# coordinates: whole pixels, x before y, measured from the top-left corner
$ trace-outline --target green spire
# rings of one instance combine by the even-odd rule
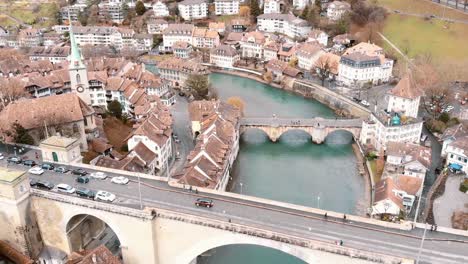
[[[82,56],[81,58],[80,50],[76,42],[73,31],[72,26],[71,18],[69,17],[70,24],[69,29],[69,36],[71,45],[70,62],[70,66],[79,66],[84,67],[84,65],[82,61]]]

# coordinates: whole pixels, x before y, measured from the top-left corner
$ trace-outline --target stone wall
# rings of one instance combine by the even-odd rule
[[[302,81],[296,79],[291,86],[285,88],[309,98],[310,97],[324,104],[338,112],[342,112],[343,115],[350,116],[366,118],[370,115],[370,110],[360,105],[348,98],[344,96],[319,85],[313,83]]]

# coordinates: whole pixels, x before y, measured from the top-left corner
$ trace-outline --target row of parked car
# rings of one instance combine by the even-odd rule
[[[31,187],[41,188],[43,189],[52,190],[56,187],[57,191],[60,192],[70,194],[76,194],[81,197],[97,200],[112,202],[116,199],[115,195],[109,192],[100,190],[98,191],[94,191],[84,187],[77,187],[75,188],[67,184],[61,183],[56,186],[53,184],[47,181],[31,179],[30,184]]]

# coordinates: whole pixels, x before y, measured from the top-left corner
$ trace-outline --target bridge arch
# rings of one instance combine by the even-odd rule
[[[177,258],[176,264],[189,264],[200,255],[210,250],[224,246],[233,245],[250,245],[261,246],[277,250],[293,256],[307,263],[313,263],[316,258],[306,253],[298,247],[282,243],[278,241],[274,241],[260,238],[247,236],[238,234],[234,235],[227,233],[226,235],[205,237],[197,242],[179,254]]]
[[[119,225],[110,218],[89,212],[84,213],[73,213],[66,216],[64,223],[64,233],[68,240],[69,252],[80,251],[86,249],[92,249],[102,244],[105,244],[109,247],[114,247],[112,251],[117,255],[121,255],[120,244],[127,245],[127,241],[125,237],[125,233],[119,229]],[[105,239],[110,239],[100,242],[98,241],[103,235],[107,235]]]
[[[359,138],[359,131],[353,128],[329,128],[327,132],[325,138],[325,142],[334,138],[332,137],[335,137],[340,134],[344,134],[345,135],[351,139],[351,144]]]

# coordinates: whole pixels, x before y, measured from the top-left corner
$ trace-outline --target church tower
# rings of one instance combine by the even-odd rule
[[[90,96],[89,85],[86,66],[80,53],[80,51],[76,42],[72,28],[72,26],[70,23],[70,32],[69,34],[71,46],[71,52],[69,58],[69,72],[72,92],[77,94],[87,105],[91,105],[91,100]]]

